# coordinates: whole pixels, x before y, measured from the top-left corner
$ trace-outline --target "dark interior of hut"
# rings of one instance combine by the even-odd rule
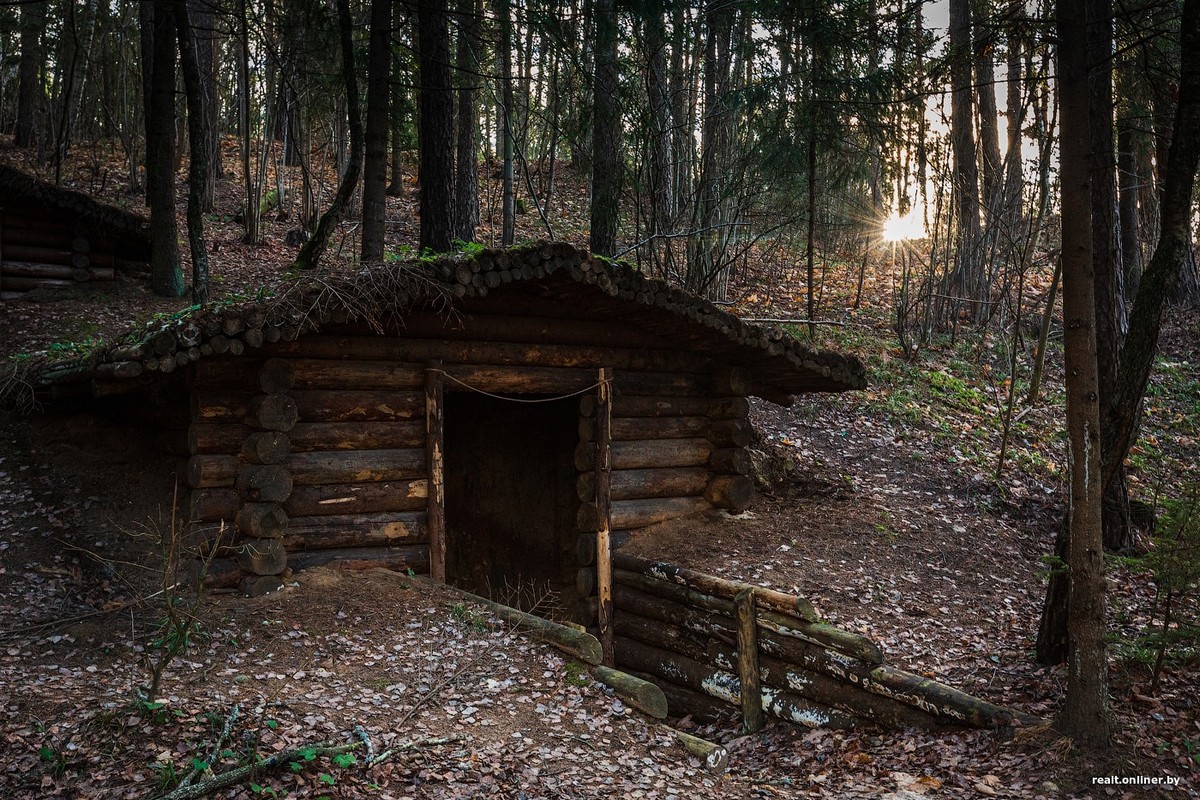
[[[447,581],[453,585],[547,617],[569,618],[575,602],[575,553],[577,498],[573,451],[578,439],[578,399],[553,400],[536,396],[498,398],[470,392],[447,392],[445,399],[445,495],[447,542]]]

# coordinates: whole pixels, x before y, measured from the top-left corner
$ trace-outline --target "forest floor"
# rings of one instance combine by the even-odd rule
[[[323,741],[354,742],[359,725],[375,750],[401,749],[378,766],[367,767],[365,745],[350,758],[296,757],[289,766],[215,795],[225,797],[647,797],[1010,798],[1200,796],[1200,669],[1195,658],[1171,660],[1151,693],[1145,630],[1156,598],[1151,573],[1138,558],[1111,561],[1111,687],[1118,734],[1112,757],[1086,762],[1048,730],[928,732],[826,731],[773,723],[763,733],[742,737],[735,727],[673,723],[728,746],[732,757],[725,773],[708,773],[662,730],[592,683],[580,667],[460,602],[451,591],[413,592],[383,572],[306,571],[281,592],[253,599],[211,593],[198,598],[189,646],[165,667],[159,704],[136,701],[163,634],[162,543],[169,540],[173,466],[134,428],[78,411],[25,417],[0,414],[0,794],[6,797],[149,798],[203,761],[230,765],[247,750],[268,754]],[[862,302],[852,310],[858,263],[831,261],[823,266],[824,296],[817,344],[859,355],[868,366],[869,389],[832,397],[803,398],[791,409],[755,404],[762,495],[750,512],[662,526],[629,547],[687,566],[803,593],[833,623],[871,635],[893,663],[1003,704],[1051,719],[1062,702],[1066,669],[1039,667],[1031,657],[1045,581],[1043,559],[1061,522],[1065,478],[1060,350],[1052,347],[1042,401],[1024,403],[1029,343],[1018,345],[1018,393],[1005,468],[996,476],[1010,359],[1008,332],[940,339],[906,357],[894,342],[888,257],[882,251],[865,272]],[[1138,448],[1131,458],[1131,484],[1137,497],[1177,496],[1200,476],[1200,315],[1171,314]],[[156,299],[136,280],[34,297],[0,306],[2,354],[44,349],[69,355],[138,321],[180,310],[188,302]],[[248,297],[283,274],[295,250],[282,244],[290,220],[267,219],[265,246],[243,246],[235,216],[240,191],[223,183],[209,234],[218,297]],[[795,271],[763,267],[775,254],[738,277],[734,308],[750,317],[800,318],[804,294]],[[559,212],[564,238],[582,240],[587,187],[569,180]],[[138,203],[82,159],[68,174],[84,188],[137,208]],[[412,192],[389,205],[390,242],[412,241],[415,211]],[[1110,776],[1179,779],[1177,788],[1096,786],[1092,778]],[[348,265],[355,230],[343,226],[332,266]],[[533,212],[521,215],[518,239],[545,236]],[[235,704],[240,711],[224,744],[215,746]],[[24,155],[0,146],[0,157],[20,163]]]

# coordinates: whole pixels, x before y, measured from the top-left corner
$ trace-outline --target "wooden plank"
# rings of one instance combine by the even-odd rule
[[[611,526],[611,470],[612,462],[611,443],[611,396],[613,371],[609,368],[601,368],[598,375],[596,426],[595,504],[599,526],[596,537],[597,592],[599,599],[599,626],[604,662],[607,666],[614,666],[613,634],[612,559],[610,536]]]
[[[758,655],[756,613],[754,597],[755,588],[751,587],[739,592],[734,598],[737,626],[737,659],[738,671],[741,688],[741,703],[743,727],[745,733],[757,733],[764,725]]]
[[[446,578],[445,484],[444,486],[444,375],[442,362],[435,360],[429,363],[425,376],[426,431],[425,436],[428,477],[427,519],[430,545],[430,574],[433,580],[444,583]]]

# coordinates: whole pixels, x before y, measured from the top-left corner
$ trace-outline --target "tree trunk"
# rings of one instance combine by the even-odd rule
[[[1091,173],[1092,252],[1094,275],[1099,403],[1102,408],[1108,405],[1116,385],[1118,358],[1126,326],[1119,225],[1113,115],[1113,24],[1111,0],[1089,0],[1087,22],[1089,125]],[[1104,485],[1104,541],[1106,549],[1116,552],[1127,550],[1132,545],[1132,529],[1128,520],[1128,500],[1122,476]],[[1105,449],[1100,455],[1106,466],[1113,455]],[[1123,474],[1123,466],[1116,464],[1116,471]]]
[[[972,107],[971,11],[970,0],[949,0],[949,49],[951,84],[951,142],[954,164],[953,194],[955,201],[957,231],[954,267],[954,285],[965,299],[982,300],[987,290],[984,281],[981,260],[976,250],[980,241],[979,184]]]
[[[147,151],[147,196],[151,219],[151,285],[155,293],[167,297],[180,297],[185,289],[183,277],[180,269],[175,212],[174,137],[175,113],[174,97],[175,83],[175,20],[171,0],[154,0],[151,54],[151,68],[149,102],[145,116]]]
[[[989,20],[990,0],[977,0],[972,14],[974,19],[972,35],[975,68],[979,145],[982,167],[982,196],[986,211],[988,226],[994,221],[994,214],[1000,209],[1000,194],[1002,187],[1002,166],[999,143],[998,109],[996,100],[994,67],[995,43],[985,25]]]
[[[223,177],[221,146],[220,95],[216,81],[217,57],[219,50],[219,34],[216,25],[216,0],[188,0],[189,17],[191,21],[204,103],[205,117],[203,124],[206,174],[204,184],[203,211],[207,213],[212,212],[214,207],[214,194],[217,181]]]
[[[187,0],[174,0],[178,42],[186,95],[189,145],[190,150],[186,217],[192,266],[192,303],[201,306],[208,301],[209,285],[209,268],[204,238],[204,200],[207,195],[207,181],[209,176],[208,155],[209,138],[206,126],[208,119],[202,74],[197,61],[197,50]]]
[[[1004,214],[1010,231],[1017,236],[1022,236],[1023,200],[1024,182],[1023,178],[1022,125],[1024,119],[1023,76],[1023,49],[1026,45],[1022,34],[1019,20],[1023,7],[1021,0],[1012,0],[1009,10],[1010,22],[1007,34],[1007,78],[1006,97],[1007,131],[1006,175],[1004,181]]]
[[[453,98],[450,67],[447,0],[428,0],[418,6],[418,45],[420,69],[420,134],[419,138],[420,224],[420,250],[429,249],[437,253],[450,251],[454,227],[453,212],[454,161]]]
[[[258,244],[260,240],[259,224],[260,220],[259,200],[251,167],[251,153],[253,128],[250,117],[252,87],[250,69],[249,0],[239,0],[238,22],[239,26],[238,80],[239,114],[241,145],[242,177],[244,184],[245,203],[243,208],[245,230],[243,241],[249,244]]]
[[[1105,450],[1112,455],[1106,464],[1104,481],[1112,480],[1134,440],[1138,414],[1157,349],[1163,309],[1174,288],[1191,246],[1191,201],[1200,154],[1200,0],[1185,0],[1181,26],[1181,76],[1172,136],[1162,172],[1164,184],[1161,200],[1160,237],[1153,256],[1145,271],[1129,320],[1129,330],[1121,353],[1117,384],[1106,409]]]
[[[342,74],[346,95],[346,103],[350,136],[350,150],[345,170],[342,174],[337,193],[331,205],[321,217],[311,238],[300,248],[294,267],[299,270],[316,269],[332,233],[342,218],[351,201],[362,168],[363,148],[363,134],[352,38],[353,24],[349,8],[349,0],[337,0],[336,6],[342,62]]]
[[[616,251],[619,200],[622,178],[620,156],[621,124],[617,56],[618,18],[614,0],[596,0],[594,7],[596,34],[595,67],[593,86],[593,143],[591,185],[590,249],[597,254],[612,256]]]
[[[1132,119],[1123,115],[1118,122],[1118,166],[1120,233],[1126,298],[1135,300],[1143,271],[1141,235],[1141,216],[1139,206],[1139,182],[1137,156],[1139,136]]]
[[[663,3],[659,0],[652,0],[646,7],[643,28],[643,47],[647,65],[646,81],[650,115],[649,168],[650,210],[649,229],[650,236],[660,236],[670,232],[673,203],[672,192],[673,184],[671,154],[672,120],[668,87],[666,37]],[[662,276],[666,266],[660,252],[662,247],[656,241],[651,247],[652,274]]]
[[[474,242],[480,218],[479,199],[477,142],[479,124],[478,113],[477,84],[482,73],[480,53],[480,22],[482,11],[479,0],[458,0],[459,31],[456,54],[458,75],[457,166],[455,177],[455,196],[454,205],[455,237],[465,242]]]
[[[497,118],[498,149],[502,164],[502,224],[501,245],[507,247],[515,242],[514,133],[512,128],[513,112],[512,37],[511,8],[507,0],[497,0],[497,11],[499,31],[499,44],[496,57],[499,63],[497,72],[500,83],[498,94],[500,101]]]
[[[402,167],[405,103],[403,65],[400,55],[401,47],[392,47],[391,80],[390,143],[390,180],[386,191],[388,196],[399,197],[403,195],[403,172]],[[399,0],[393,0],[393,25],[398,28],[407,26],[407,19],[403,17],[404,4]]]
[[[385,245],[387,157],[389,101],[390,48],[392,0],[371,0],[370,9],[371,18],[368,60],[365,147],[365,171],[363,179],[363,196],[361,261],[366,264],[383,263]]]
[[[44,92],[39,79],[45,60],[42,45],[42,34],[46,25],[47,2],[28,2],[20,5],[20,59],[18,69],[18,94],[14,144],[18,147],[30,147],[37,144],[41,133],[41,115],[44,102]]]
[[[1058,72],[1061,124],[1061,189],[1067,413],[1071,471],[1068,558],[1070,587],[1068,604],[1069,670],[1066,701],[1056,725],[1086,752],[1108,747],[1111,723],[1108,705],[1103,546],[1099,386],[1097,363],[1095,273],[1093,254],[1092,198],[1089,109],[1088,46],[1085,16],[1098,0],[1060,0],[1057,10]]]

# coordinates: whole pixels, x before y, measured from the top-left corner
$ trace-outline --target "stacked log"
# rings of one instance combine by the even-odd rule
[[[196,365],[187,443],[192,454],[187,464],[191,518],[201,526],[200,544],[205,552],[231,557],[244,582],[268,569],[284,570],[335,561],[427,571],[429,562],[425,508],[428,494],[424,450],[423,398],[413,390],[417,375],[410,364],[272,358]],[[219,335],[246,335],[245,319],[225,317]],[[205,541],[204,531],[213,532],[222,523],[236,532],[232,541]],[[336,387],[348,385],[365,388],[337,392]]]
[[[701,693],[734,706],[741,706],[744,664],[755,662],[762,709],[774,716],[803,724],[839,727],[870,721],[891,727],[934,728],[945,725],[989,727],[1031,723],[1032,718],[978,699],[940,683],[885,665],[879,648],[865,637],[818,622],[809,602],[797,597],[617,552],[614,557],[617,652],[618,666],[653,677],[662,685]],[[747,638],[739,628],[737,597],[753,597],[756,648],[755,659],[742,658],[737,644]],[[689,694],[674,692],[684,702]]]
[[[4,210],[0,236],[0,291],[13,296],[38,288],[60,289],[94,281],[112,281],[115,277],[116,266],[115,253],[116,243],[112,236],[98,233],[79,223],[73,223],[53,214],[15,213],[11,210]]]

